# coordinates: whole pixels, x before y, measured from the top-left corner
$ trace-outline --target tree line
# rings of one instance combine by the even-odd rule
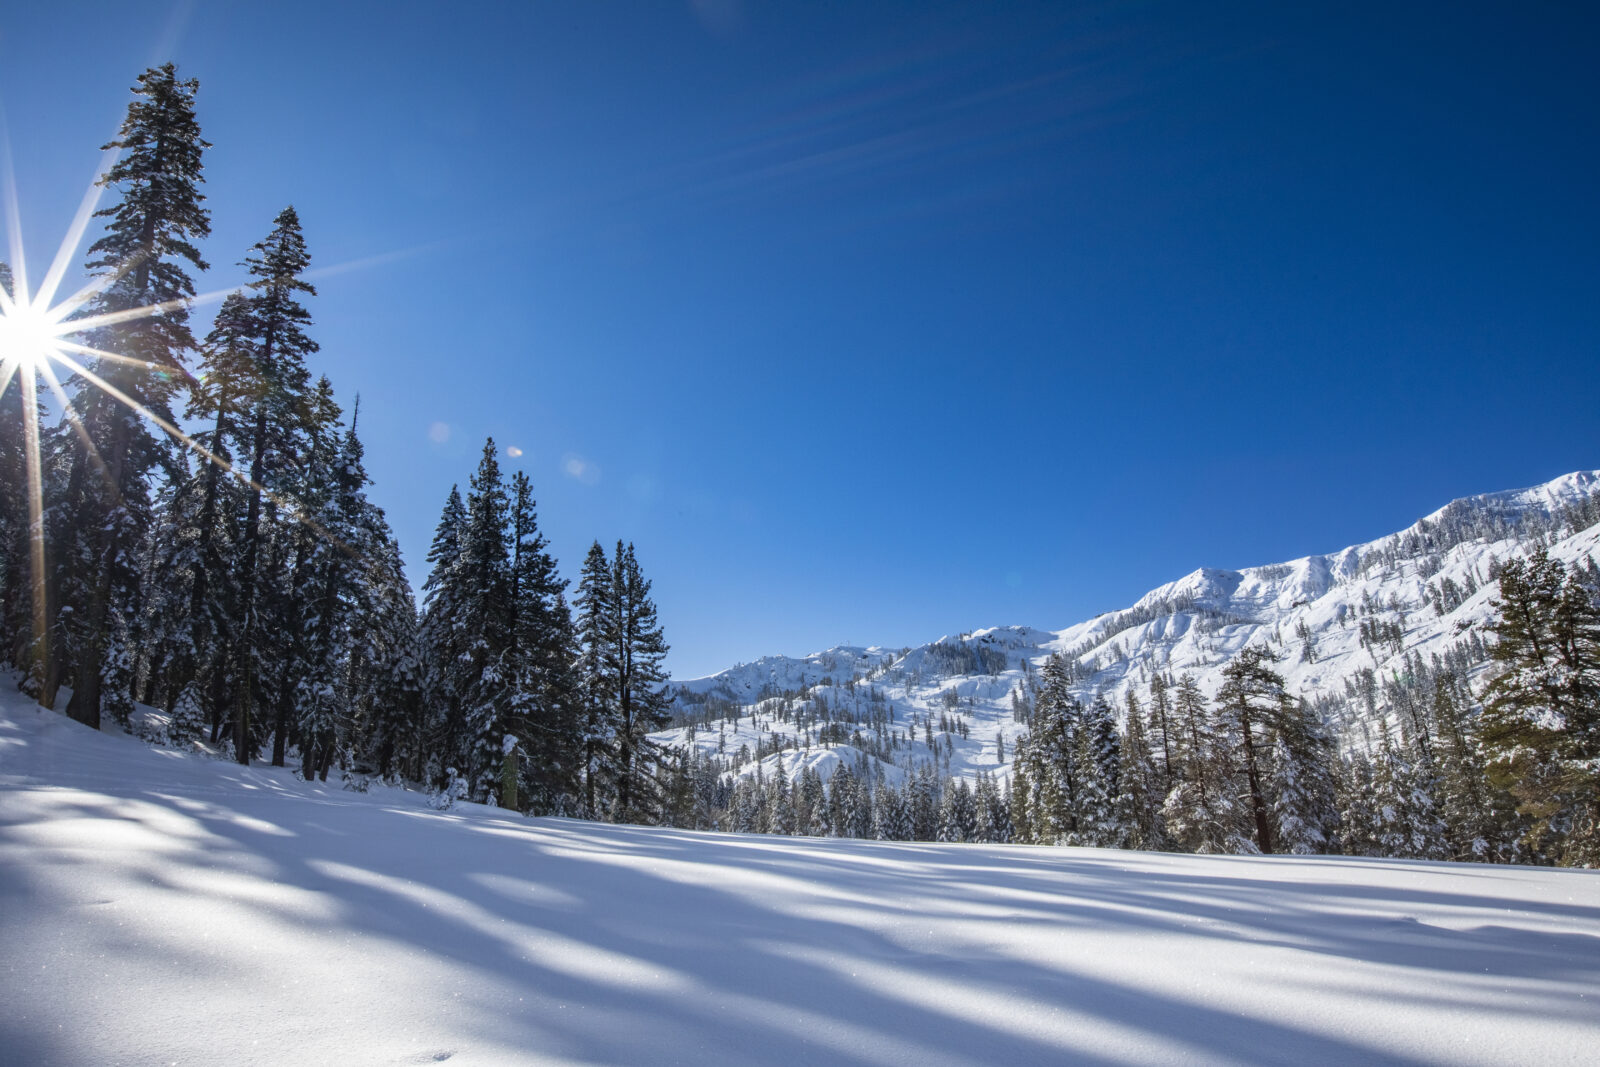
[[[929,841],[1059,844],[1217,854],[1290,853],[1600,866],[1600,570],[1591,559],[1569,570],[1542,548],[1497,566],[1497,618],[1489,627],[1487,681],[1476,687],[1468,677],[1480,657],[1461,651],[1426,661],[1414,653],[1390,680],[1366,670],[1353,683],[1352,696],[1367,707],[1364,736],[1335,739],[1328,710],[1289,693],[1266,646],[1245,647],[1224,667],[1220,688],[1208,698],[1191,675],[1155,674],[1143,690],[1129,691],[1120,715],[1104,697],[1080,700],[1068,655],[1051,656],[1026,697],[1014,696],[1016,718],[1029,728],[1015,743],[1012,776],[1004,783],[980,774],[975,784],[937,773],[935,760],[889,772],[855,736],[856,760],[844,760],[824,782],[804,752],[776,747],[752,774],[739,772],[747,753],[727,762],[691,746],[672,763],[669,815],[679,825],[704,829]]]

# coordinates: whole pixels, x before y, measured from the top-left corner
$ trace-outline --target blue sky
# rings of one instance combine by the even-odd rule
[[[1600,204],[1593,192],[1600,144],[1600,19],[1585,5],[1389,5],[609,3],[59,3],[0,12],[0,92],[32,260],[53,252],[144,67],[170,59],[197,78],[213,230],[203,291],[239,283],[237,263],[287,202],[297,206],[318,268],[317,360],[347,402],[358,391],[375,497],[392,518],[415,582],[449,484],[466,481],[489,434],[534,478],[544,527],[569,576],[592,539],[635,541],[683,678],[772,652],[802,653],[840,642],[906,644],[989,624],[1069,625],[1200,566],[1238,567],[1331,550],[1394,530],[1458,495],[1530,484],[1600,462]]]

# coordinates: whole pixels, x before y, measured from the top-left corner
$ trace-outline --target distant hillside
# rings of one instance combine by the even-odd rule
[[[1398,714],[1410,682],[1440,665],[1474,678],[1488,661],[1482,627],[1493,614],[1494,578],[1501,562],[1541,544],[1566,564],[1594,569],[1600,550],[1600,471],[1580,471],[1532,488],[1455,500],[1404,530],[1329,554],[1235,571],[1202,568],[1147,593],[1133,605],[1054,632],[1012,625],[945,637],[915,648],[839,647],[803,657],[772,656],[674,685],[676,724],[656,739],[718,755],[734,773],[776,773],[779,757],[791,779],[809,765],[826,775],[842,762],[892,781],[924,763],[959,778],[985,771],[1009,777],[1011,749],[1039,667],[1054,652],[1066,657],[1081,698],[1105,696],[1121,709],[1131,689],[1142,697],[1154,673],[1191,674],[1208,695],[1220,685],[1222,668],[1245,647],[1268,646],[1290,688],[1317,708],[1347,746],[1369,744],[1378,720]]]

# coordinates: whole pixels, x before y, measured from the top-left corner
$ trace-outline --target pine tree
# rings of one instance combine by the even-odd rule
[[[1126,811],[1120,741],[1113,712],[1107,700],[1101,695],[1083,713],[1082,725],[1078,732],[1075,757],[1078,783],[1078,832],[1072,843],[1103,847],[1125,847],[1129,836],[1124,820]]]
[[[1233,797],[1226,760],[1226,739],[1193,678],[1185,673],[1178,681],[1173,707],[1174,737],[1182,740],[1174,749],[1179,778],[1164,802],[1162,812],[1169,838],[1181,849],[1202,854],[1255,852],[1249,837],[1248,813]]]
[[[7,429],[0,437],[0,623],[8,637],[0,646],[0,659],[26,671],[30,687],[40,684],[45,658],[42,623],[50,617],[48,605],[40,604],[36,615],[30,482],[29,467],[33,455],[28,442],[37,445],[37,428],[43,424],[47,410],[38,402],[37,391],[19,379],[0,392],[0,427]],[[0,288],[8,300],[12,294],[13,279],[8,265],[0,261]],[[24,393],[31,389],[35,398],[32,412],[28,408]]]
[[[1149,748],[1160,772],[1163,797],[1171,789],[1176,780],[1175,751],[1180,741],[1176,739],[1167,679],[1157,671],[1150,680],[1150,709]]]
[[[777,767],[768,787],[767,802],[768,823],[764,832],[781,836],[793,835],[796,831],[796,826],[789,778],[784,766],[783,753],[777,755]]]
[[[1053,656],[1043,670],[1043,684],[1034,709],[1032,730],[1016,748],[1015,757],[1021,789],[1025,783],[1026,793],[1019,802],[1027,808],[1024,819],[1034,843],[1077,843],[1088,827],[1083,821],[1084,775],[1093,758],[1086,757],[1086,746],[1095,746],[1086,736],[1085,711],[1072,693],[1063,661]]]
[[[828,819],[831,836],[842,837],[852,836],[852,817],[858,786],[855,776],[848,766],[842,764],[831,774],[827,783],[827,796]]]
[[[938,814],[941,800],[939,786],[929,765],[925,764],[914,774],[910,784],[909,806],[912,831],[911,841],[933,841],[937,839],[938,827]]]
[[[460,758],[475,798],[481,798],[494,789],[498,777],[501,747],[507,730],[514,681],[507,669],[506,656],[512,621],[511,565],[507,537],[510,503],[500,472],[495,444],[491,438],[485,444],[469,490],[461,546],[460,595],[467,610],[461,627],[464,641],[458,666],[463,734]]]
[[[875,818],[874,836],[877,840],[890,841],[906,841],[914,839],[910,807],[905,790],[887,784],[878,790],[874,811]]]
[[[819,773],[811,766],[802,771],[796,795],[797,821],[797,833],[809,836],[825,836],[827,829],[826,806],[826,792]]]
[[[1438,767],[1440,807],[1451,846],[1451,859],[1485,862],[1513,862],[1516,856],[1516,840],[1523,832],[1513,798],[1504,789],[1491,784],[1480,750],[1472,737],[1468,712],[1463,706],[1465,698],[1456,691],[1465,687],[1452,677],[1451,684],[1439,685],[1435,691],[1432,710]]]
[[[1491,653],[1497,669],[1486,689],[1477,733],[1487,754],[1491,782],[1508,789],[1519,801],[1519,811],[1532,821],[1526,842],[1531,848],[1547,850],[1561,865],[1600,867],[1600,599],[1540,547],[1526,559],[1509,560],[1499,574],[1499,619],[1492,628],[1497,638]]]
[[[1127,696],[1126,726],[1123,733],[1121,758],[1123,786],[1119,819],[1127,832],[1127,847],[1146,850],[1162,850],[1168,847],[1166,828],[1160,813],[1165,797],[1164,780],[1151,755],[1145,718],[1134,692],[1130,689]]]
[[[1238,773],[1241,777],[1240,785],[1254,823],[1255,845],[1263,853],[1273,853],[1274,846],[1264,741],[1267,733],[1280,719],[1285,697],[1282,677],[1268,666],[1276,659],[1269,649],[1257,646],[1244,648],[1223,670],[1223,684],[1217,695],[1218,710]]]
[[[1334,780],[1335,744],[1313,712],[1301,701],[1283,702],[1276,726],[1271,733],[1267,765],[1271,788],[1271,813],[1275,845],[1280,852],[1305,855],[1328,852],[1337,820]]]
[[[466,522],[466,509],[457,486],[452,486],[446,501],[427,558],[431,570],[423,585],[424,607],[419,629],[424,658],[423,687],[428,708],[424,715],[429,735],[429,747],[438,754],[454,752],[463,729],[461,689],[463,684],[457,668],[463,657],[468,606],[463,596],[461,543]]]
[[[591,547],[580,582],[580,670],[583,674],[589,723],[586,732],[586,789],[593,800],[595,771],[602,768],[610,786],[611,817],[618,821],[649,822],[658,802],[653,789],[652,767],[658,748],[648,735],[667,723],[664,660],[667,650],[648,582],[640,573],[633,546],[619,541],[609,566],[598,543]]]
[[[1422,776],[1407,755],[1394,743],[1385,723],[1380,725],[1380,746],[1372,765],[1371,836],[1379,854],[1393,858],[1418,859],[1445,859],[1449,856],[1444,826]]]
[[[243,262],[252,278],[249,294],[239,303],[240,324],[229,327],[230,361],[248,360],[251,364],[249,407],[240,412],[239,455],[248,468],[244,521],[239,536],[238,581],[238,621],[232,641],[236,690],[234,701],[233,734],[236,759],[247,764],[255,748],[252,739],[258,708],[257,679],[271,670],[261,608],[262,586],[272,579],[265,558],[268,533],[262,508],[268,492],[297,490],[295,474],[311,428],[306,425],[306,391],[309,378],[304,359],[319,349],[306,333],[311,317],[299,299],[300,294],[315,295],[315,289],[301,277],[311,263],[297,215],[291,206],[275,217],[273,229]]]
[[[608,801],[602,777],[615,746],[615,724],[609,709],[606,650],[617,643],[619,635],[610,606],[612,570],[602,546],[596,541],[591,546],[582,567],[576,604],[578,616],[578,654],[574,664],[583,716],[582,730],[584,810],[587,817],[598,818]],[[742,832],[750,832],[755,827],[741,823]]]
[[[196,684],[191,682],[179,693],[169,717],[166,735],[167,743],[175,747],[186,747],[200,736],[205,726],[205,715]]]
[[[1376,798],[1372,762],[1363,754],[1358,752],[1350,755],[1345,761],[1339,781],[1339,801],[1340,851],[1345,855],[1378,856],[1383,854],[1379,842],[1378,804]]]
[[[572,618],[564,597],[565,582],[558,577],[554,558],[539,528],[531,483],[521,471],[512,478],[510,512],[510,552],[509,641],[501,674],[511,680],[510,716],[512,728],[525,749],[530,803],[540,813],[575,806],[580,780],[580,702],[571,667],[576,654]],[[685,774],[698,774],[698,761],[682,764]]]
[[[120,202],[95,214],[107,220],[106,233],[90,247],[88,269],[108,279],[91,309],[101,315],[152,309],[92,333],[89,344],[124,359],[99,358],[74,379],[79,388],[66,415],[74,430],[55,433],[59,456],[50,465],[66,472],[48,523],[54,559],[50,568],[54,637],[47,645],[58,654],[44,665],[41,702],[52,707],[62,677],[72,677],[74,688],[67,710],[70,717],[98,729],[105,691],[120,692],[125,649],[117,649],[140,610],[141,550],[152,515],[149,486],[157,471],[174,472],[178,466],[173,446],[155,440],[132,405],[172,424],[171,401],[187,374],[183,359],[196,346],[187,322],[194,285],[184,267],[207,269],[193,242],[209,235],[209,217],[199,190],[204,142],[194,116],[195,79],[179,80],[171,63],[141,74],[118,138],[106,146],[124,153],[99,181],[120,191]]]

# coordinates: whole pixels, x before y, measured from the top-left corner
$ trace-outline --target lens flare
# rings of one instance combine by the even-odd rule
[[[23,371],[33,370],[59,351],[59,342],[64,334],[71,331],[71,327],[63,329],[58,321],[48,312],[31,303],[14,301],[7,295],[0,295],[0,359],[8,365],[14,364]]]

